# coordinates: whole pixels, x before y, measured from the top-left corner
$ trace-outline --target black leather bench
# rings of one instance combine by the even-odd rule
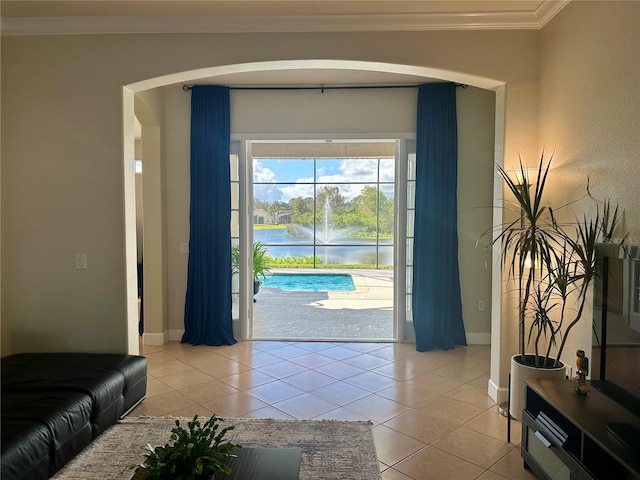
[[[146,357],[132,355],[71,353],[23,353],[2,358],[1,390],[1,474],[3,480],[31,480],[46,479],[53,475],[105,430],[123,417],[145,398],[147,375]]]

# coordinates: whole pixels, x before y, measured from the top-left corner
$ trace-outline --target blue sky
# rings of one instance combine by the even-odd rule
[[[313,178],[314,173],[313,168],[313,162],[296,159],[261,159],[259,160],[254,160],[254,182],[265,181],[290,182],[295,183],[301,179],[308,179]],[[256,172],[264,172],[265,168],[273,173],[273,179],[260,178],[256,178]],[[333,168],[333,173],[339,173],[338,168]]]
[[[276,200],[287,201],[298,196],[307,197],[313,196],[313,190],[314,172],[314,161],[306,159],[254,159],[253,171],[254,193],[255,198],[271,202]],[[357,182],[368,182],[375,183],[377,179],[377,159],[362,159],[351,158],[347,159],[320,159],[316,161],[317,175],[317,182],[331,184],[356,181],[356,185],[340,185],[341,193],[348,200],[352,199],[362,191],[363,185]],[[394,182],[394,159],[382,159],[380,171],[381,182]],[[294,185],[273,185],[277,182],[286,182]],[[388,195],[392,195],[392,189],[386,188]],[[271,185],[255,185],[260,183],[266,183]]]

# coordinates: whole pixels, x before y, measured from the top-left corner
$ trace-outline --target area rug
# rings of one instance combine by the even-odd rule
[[[222,426],[234,425],[235,429],[228,433],[227,438],[231,441],[247,447],[301,447],[302,453],[299,480],[377,480],[381,479],[374,443],[371,423],[367,422],[255,419],[226,419]],[[171,430],[175,425],[175,417],[133,417],[122,420],[105,432],[53,478],[57,480],[129,480],[134,473],[130,466],[142,463],[145,445],[164,445],[168,441]],[[181,425],[185,425],[192,418],[180,418]],[[201,418],[202,424],[207,418]]]

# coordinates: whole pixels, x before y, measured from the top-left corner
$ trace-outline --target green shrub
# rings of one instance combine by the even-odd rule
[[[270,266],[275,267],[279,267],[284,268],[288,267],[293,268],[297,268],[312,267],[314,264],[314,256],[301,256],[299,257],[287,257],[277,258],[269,257]],[[319,265],[323,263],[319,257],[315,257],[315,264]]]

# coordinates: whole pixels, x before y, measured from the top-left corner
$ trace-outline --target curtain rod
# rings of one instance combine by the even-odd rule
[[[325,90],[346,90],[369,89],[391,89],[414,88],[418,88],[421,84],[417,84],[413,85],[377,85],[343,86],[323,86],[317,87],[307,86],[265,86],[261,87],[257,86],[251,87],[229,87],[230,90],[273,90],[277,91],[294,90],[320,90],[323,94]],[[183,85],[183,90],[188,91],[192,89],[193,85]],[[456,87],[467,88],[469,85],[456,83]]]

